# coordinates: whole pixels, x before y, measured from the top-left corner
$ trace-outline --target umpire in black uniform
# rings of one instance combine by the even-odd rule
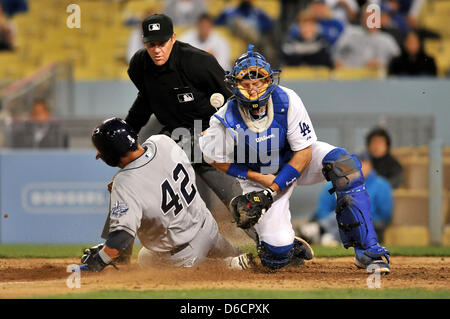
[[[214,57],[210,54],[185,43],[177,41],[172,22],[170,18],[163,14],[155,14],[146,18],[142,23],[144,48],[137,51],[131,59],[128,71],[129,76],[139,92],[125,120],[136,132],[140,131],[153,113],[164,127],[161,133],[171,136],[173,131],[178,128],[187,128],[194,134],[194,120],[201,120],[202,131],[208,128],[210,117],[217,111],[210,103],[210,96],[214,93],[220,93],[227,99],[233,94],[226,86],[224,80],[225,72]],[[197,163],[193,162],[193,166],[196,172],[227,207],[233,197],[242,194],[242,190],[236,179],[217,170],[204,162]],[[192,147],[196,144],[199,136],[192,136]],[[102,237],[107,236],[108,231],[105,227]],[[191,150],[191,157],[195,153]],[[178,141],[175,135],[174,140]]]

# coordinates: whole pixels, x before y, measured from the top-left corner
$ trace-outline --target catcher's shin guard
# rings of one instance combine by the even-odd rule
[[[345,248],[354,247],[365,250],[373,246],[377,245],[377,240],[376,235],[371,218],[371,210],[369,197],[366,190],[364,179],[361,169],[361,162],[357,156],[348,154],[346,150],[342,148],[335,148],[322,159],[323,168],[322,172],[327,180],[332,182],[333,186],[329,193],[336,192],[337,198],[336,218],[338,223],[340,236]]]

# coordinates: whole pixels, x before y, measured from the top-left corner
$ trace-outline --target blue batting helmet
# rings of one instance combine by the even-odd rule
[[[272,70],[270,65],[266,60],[264,56],[257,52],[252,51],[254,47],[251,43],[248,47],[248,51],[240,56],[236,61],[231,72],[226,72],[225,81],[231,88],[231,89],[239,103],[241,105],[251,110],[257,110],[262,107],[265,106],[271,94],[278,84],[281,70],[275,69]],[[249,92],[239,84],[244,79],[269,79],[268,83],[258,90],[256,98],[251,99]]]

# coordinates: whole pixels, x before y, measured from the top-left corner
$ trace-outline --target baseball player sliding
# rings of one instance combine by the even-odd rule
[[[210,126],[199,140],[200,147],[207,161],[220,170],[239,179],[244,194],[233,199],[230,204],[236,222],[239,227],[246,229],[254,227],[259,237],[257,242],[258,254],[263,265],[269,268],[274,269],[313,258],[312,248],[303,240],[296,237],[290,221],[289,199],[296,185],[308,185],[318,183],[325,179],[331,181],[333,186],[329,193],[336,192],[337,198],[336,218],[338,222],[340,235],[344,247],[355,247],[355,263],[358,267],[383,273],[389,273],[389,252],[378,244],[370,214],[370,205],[361,168],[361,163],[357,156],[349,154],[346,150],[318,141],[308,114],[299,96],[292,90],[278,85],[280,70],[272,70],[270,65],[262,55],[253,51],[253,46],[249,45],[248,51],[236,60],[232,72],[227,72],[225,79],[235,95],[210,118]]]
[[[144,267],[154,264],[167,264],[184,267],[191,267],[200,263],[207,258],[222,258],[231,269],[244,269],[249,267],[249,257],[241,253],[240,249],[234,247],[219,233],[217,224],[198,193],[195,182],[195,173],[185,152],[171,139],[164,135],[153,135],[141,145],[137,142],[138,136],[126,122],[116,117],[105,121],[93,130],[92,141],[98,151],[97,158],[101,158],[107,165],[120,168],[113,178],[110,199],[110,231],[106,242],[86,250],[81,259],[81,270],[97,272],[113,262],[137,235],[143,245],[138,257],[139,264]]]

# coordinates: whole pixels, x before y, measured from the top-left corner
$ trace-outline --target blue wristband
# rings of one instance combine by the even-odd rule
[[[229,168],[226,173],[230,175],[241,179],[246,180],[248,176],[248,167],[242,164],[231,163],[230,167]]]
[[[300,172],[292,166],[289,164],[285,164],[275,179],[274,182],[275,183],[279,186],[281,191],[292,184],[293,183],[301,176]]]

